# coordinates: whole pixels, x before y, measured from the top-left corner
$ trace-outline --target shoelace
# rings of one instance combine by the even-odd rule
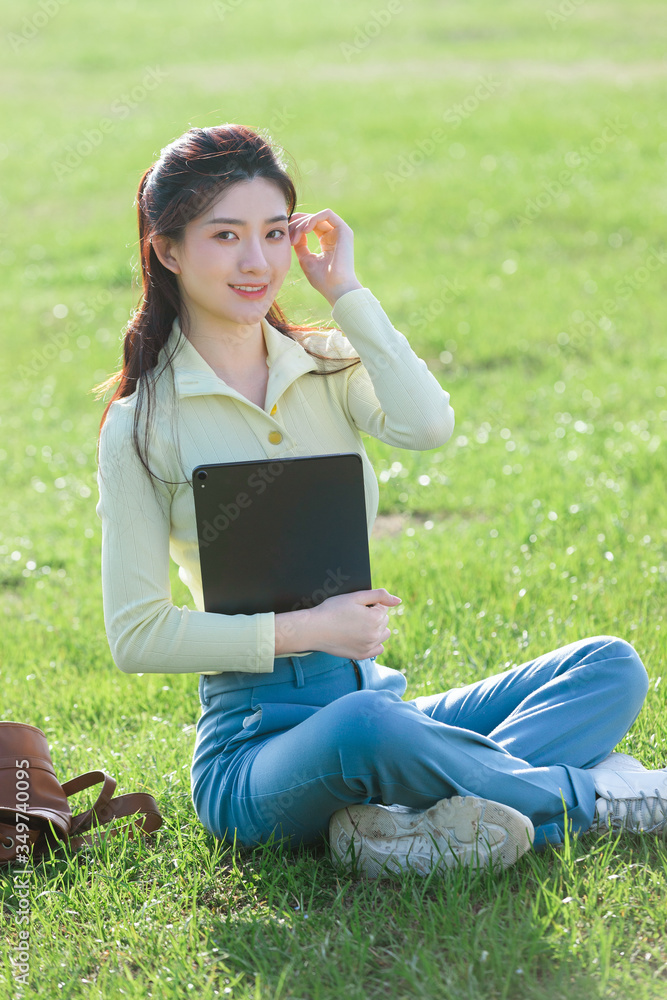
[[[638,798],[629,799],[623,798],[618,799],[608,793],[606,797],[612,808],[607,812],[606,822],[612,826],[616,823],[627,828],[641,829],[647,832],[651,832],[657,827],[662,825],[667,818],[667,800],[663,799],[656,787],[654,796],[647,796],[643,791]],[[633,823],[627,823],[630,818]],[[642,805],[646,812],[642,812]]]

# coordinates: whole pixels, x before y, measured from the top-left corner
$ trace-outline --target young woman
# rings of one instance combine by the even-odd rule
[[[192,767],[192,800],[202,822],[216,837],[234,836],[245,846],[284,836],[294,843],[316,841],[328,828],[333,855],[355,858],[365,872],[493,862],[509,865],[532,844],[560,843],[567,823],[577,832],[599,824],[657,831],[667,822],[667,774],[611,752],[635,720],[647,692],[647,674],[632,646],[614,637],[586,638],[465,688],[404,701],[405,676],[376,662],[389,638],[388,609],[401,602],[383,588],[331,597],[316,607],[282,614],[220,615],[203,611],[191,474],[197,464],[357,451],[363,461],[369,534],[376,514],[379,488],[359,435],[366,432],[396,447],[427,450],[447,441],[455,423],[448,396],[354,273],[352,230],[335,212],[297,213],[294,186],[270,141],[240,125],[191,130],[169,145],[142,178],[137,196],[143,295],[125,336],[123,368],[106,385],[116,388],[103,418],[99,455],[100,514],[103,524],[102,570],[106,629],[115,663],[125,672],[198,673],[201,708]],[[276,302],[294,251],[309,282],[330,304],[337,330],[316,330],[290,324]],[[169,580],[170,554],[192,594],[195,609],[172,604]],[[320,253],[308,249],[307,233],[319,239]]]

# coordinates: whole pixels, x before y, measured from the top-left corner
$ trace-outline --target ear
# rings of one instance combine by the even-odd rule
[[[152,238],[151,242],[154,252],[164,267],[176,274],[182,273],[175,251],[175,245],[172,240],[163,235],[157,235]]]

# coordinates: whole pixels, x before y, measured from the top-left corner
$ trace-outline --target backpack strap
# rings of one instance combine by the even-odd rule
[[[147,834],[153,833],[162,826],[162,818],[155,800],[149,793],[128,793],[113,798],[109,803],[100,822],[100,826],[107,826],[112,820],[140,814],[133,822],[102,832],[98,827],[90,834],[82,836],[71,836],[68,842],[75,849],[103,840],[106,835],[115,836],[127,830],[129,839],[133,839],[135,832]],[[97,816],[91,811],[91,819],[86,829],[91,829]]]
[[[111,817],[107,818],[108,808],[117,784],[116,780],[101,770],[96,770],[79,775],[61,784],[66,797],[103,782],[102,789],[94,805],[89,809],[73,817],[69,831],[70,835],[77,832],[90,829],[94,818],[103,823],[108,822]]]
[[[75,849],[101,839],[99,828],[107,825],[115,819],[141,814],[134,822],[113,828],[108,832],[111,837],[126,830],[131,840],[135,831],[147,834],[154,832],[162,826],[162,818],[154,797],[146,793],[129,793],[112,798],[117,784],[114,778],[101,771],[91,771],[64,782],[61,787],[67,797],[101,782],[103,786],[94,805],[89,809],[73,817],[68,842]],[[86,836],[80,836],[86,831],[94,829],[94,833]]]

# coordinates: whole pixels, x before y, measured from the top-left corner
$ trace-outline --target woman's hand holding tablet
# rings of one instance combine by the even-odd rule
[[[352,659],[366,659],[384,653],[384,644],[392,634],[388,626],[388,608],[401,604],[401,599],[382,588],[372,590],[336,595],[327,599],[316,607],[275,615],[275,631],[276,655],[314,650]]]

